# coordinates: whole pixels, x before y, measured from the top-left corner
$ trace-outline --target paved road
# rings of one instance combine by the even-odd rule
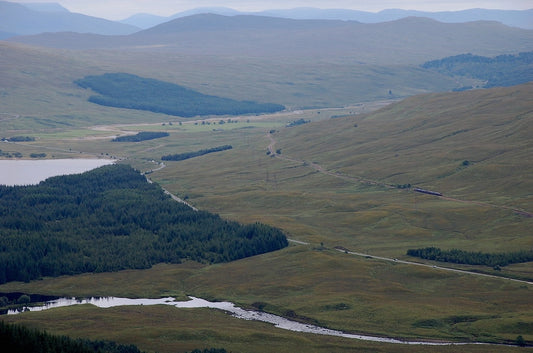
[[[454,272],[464,274],[479,276],[512,281],[526,284],[533,285],[533,282],[522,280],[514,279],[506,277],[487,274],[470,271],[451,268],[447,267],[439,266],[416,262],[403,260],[384,257],[350,251],[344,248],[336,248],[336,250],[344,253],[358,256],[386,261],[403,264],[410,265],[418,266],[440,270]]]
[[[531,285],[533,285],[533,282],[522,280],[514,279],[506,277],[487,274],[464,270],[457,269],[446,267],[433,265],[429,264],[410,261],[397,259],[378,256],[352,251],[349,250],[343,247],[335,247],[335,250],[347,254],[363,257],[369,259],[374,259],[391,262],[402,264],[415,266],[419,266],[429,268],[436,270],[440,270],[453,272],[458,273],[471,275],[511,281]],[[311,245],[310,243],[293,239],[288,239],[289,242],[298,244],[303,245]]]
[[[169,195],[172,199],[183,204],[184,204],[189,207],[195,211],[198,211],[198,209],[189,203],[166,190],[165,188],[161,187],[165,194]],[[157,171],[162,169],[166,167],[165,163],[160,162],[158,168],[154,169],[151,170],[151,172]],[[149,183],[153,183],[153,181],[145,174],[147,173],[142,173],[145,175],[146,179]],[[154,161],[153,161],[153,163],[158,163]]]

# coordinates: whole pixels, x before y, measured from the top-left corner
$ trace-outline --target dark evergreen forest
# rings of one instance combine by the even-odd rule
[[[501,55],[494,57],[486,57],[469,54],[463,54],[427,62],[422,65],[423,68],[435,70],[444,74],[451,76],[466,76],[486,81],[485,88],[501,86],[511,86],[533,81],[533,52],[525,52],[517,55]]]
[[[429,248],[411,249],[407,250],[407,255],[420,258],[437,261],[464,264],[489,266],[493,267],[500,266],[504,266],[515,263],[529,262],[533,260],[533,251],[529,250],[506,253],[492,253],[472,252],[455,249],[449,250],[444,250],[434,247],[427,247]]]
[[[52,335],[46,332],[27,328],[23,326],[6,324],[2,321],[0,324],[0,335],[1,349],[3,353],[59,353],[63,352],[67,353],[142,353],[135,345],[121,345],[114,342],[106,341],[94,341],[78,339],[72,339],[66,336],[58,336]]]
[[[189,117],[205,115],[232,115],[266,113],[280,111],[286,108],[282,105],[270,103],[258,103],[250,101],[238,101],[231,99],[207,95],[197,92],[175,84],[125,73],[108,73],[97,76],[87,76],[74,82],[83,88],[89,88],[100,95],[90,96],[89,101],[100,105],[149,111],[184,117]]]
[[[113,139],[112,142],[138,142],[155,139],[169,136],[169,133],[165,132],[139,132],[138,134],[132,135],[120,136]]]
[[[148,268],[157,263],[179,263],[185,259],[208,263],[230,261],[280,249],[288,245],[286,237],[280,230],[260,223],[245,225],[222,219],[218,215],[203,211],[196,211],[184,204],[173,201],[158,185],[148,183],[143,175],[126,165],[109,165],[82,174],[53,177],[33,186],[0,186],[0,283],[17,280],[27,281],[45,276],[54,276],[74,274]]]
[[[225,145],[223,146],[222,146],[190,152],[181,153],[179,154],[165,155],[161,157],[162,160],[169,161],[179,161],[197,157],[207,154],[212,153],[218,152],[226,150],[232,149],[232,145]]]
[[[123,345],[110,341],[77,339],[73,339],[66,336],[59,336],[50,334],[44,331],[30,329],[20,325],[7,324],[0,320],[0,335],[1,351],[4,353],[143,353],[134,345]],[[202,350],[198,349],[191,351],[191,353],[227,353],[226,349],[218,348],[207,348]]]

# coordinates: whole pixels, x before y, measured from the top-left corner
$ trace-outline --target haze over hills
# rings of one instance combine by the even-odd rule
[[[434,12],[394,9],[383,10],[377,13],[344,9],[322,9],[307,7],[288,9],[275,9],[256,12],[244,12],[224,7],[200,7],[185,11],[169,16],[160,16],[144,13],[134,15],[121,21],[112,21],[70,12],[64,7],[57,3],[17,3],[5,1],[0,1],[0,31],[3,39],[11,36],[63,31],[74,32],[104,34],[130,34],[140,29],[146,29],[177,18],[187,17],[193,15],[210,13],[227,16],[246,15],[274,17],[290,19],[308,19],[355,21],[365,23],[377,23],[391,21],[413,16],[429,18],[448,23],[454,23],[478,21],[484,20],[500,22],[505,25],[527,29],[533,29],[533,10],[506,10],[472,9],[460,11]]]
[[[201,7],[185,11],[169,16],[159,16],[146,13],[135,14],[119,22],[123,23],[133,25],[143,29],[147,29],[172,20],[178,18],[201,14],[214,14],[227,16],[242,15],[248,14],[252,15],[252,13],[245,13],[230,8],[222,7]],[[258,13],[255,15],[262,15]]]
[[[66,33],[49,33],[31,36],[16,37],[8,40],[33,45],[70,49],[87,49],[102,48],[166,51],[173,51],[189,55],[211,55],[282,58],[296,57],[314,60],[318,58],[333,60],[345,59],[353,62],[391,65],[406,64],[420,64],[425,61],[469,52],[474,54],[487,56],[528,51],[533,47],[533,31],[509,27],[496,22],[483,21],[453,24],[442,23],[426,18],[410,17],[399,20],[374,24],[366,24],[336,20],[297,20],[243,15],[229,16],[202,14],[175,19],[149,29],[125,36],[99,36],[92,34]]]
[[[3,89],[14,97],[19,97],[18,103],[23,111],[29,111],[33,105],[27,101],[33,96],[26,93],[36,90],[27,72],[46,72],[47,79],[42,81],[47,93],[69,91],[79,93],[71,84],[84,76],[113,72],[123,72],[170,82],[207,94],[243,101],[272,102],[291,108],[343,106],[369,100],[399,98],[419,93],[445,91],[472,86],[481,86],[477,79],[451,77],[443,73],[422,68],[424,62],[467,53],[491,57],[498,55],[530,51],[533,46],[533,31],[509,27],[496,22],[444,23],[425,18],[411,17],[395,21],[373,24],[332,20],[300,20],[255,16],[227,16],[204,14],[176,19],[146,30],[127,35],[112,36],[66,32],[13,37],[0,48],[5,53],[3,81],[17,84]],[[44,47],[38,55],[27,47],[8,42],[15,42]],[[65,59],[57,60],[56,48],[74,49],[60,52]],[[64,61],[69,62],[57,70],[50,69]],[[37,69],[29,70],[36,63]]]
[[[322,19],[354,21],[365,23],[374,23],[390,21],[412,16],[429,18],[448,23],[468,22],[484,20],[497,21],[509,26],[529,29],[533,29],[533,9],[520,11],[514,10],[473,9],[458,11],[430,12],[410,10],[394,9],[384,10],[376,13],[371,12],[343,9],[321,9],[309,7],[305,7],[290,9],[277,9],[254,12],[243,12],[223,7],[201,7],[185,11],[166,17],[148,14],[136,14],[125,19],[120,22],[136,26],[145,29],[170,20],[196,14],[209,13],[223,15],[251,15],[299,19]]]
[[[31,10],[39,11],[44,12],[70,12],[70,11],[58,3],[53,3],[49,2],[51,3],[22,3],[22,6],[29,8]]]
[[[4,1],[0,1],[0,32],[5,32],[3,38],[14,35],[26,35],[47,32],[57,32],[68,31],[84,33],[113,34],[111,35],[124,34],[130,34],[140,29],[134,26],[76,13],[72,13],[59,5],[55,4],[32,4],[25,6],[21,4]]]

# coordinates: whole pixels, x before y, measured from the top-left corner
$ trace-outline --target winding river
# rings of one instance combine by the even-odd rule
[[[101,308],[107,308],[119,306],[150,305],[168,305],[180,308],[210,308],[224,311],[239,319],[260,321],[273,324],[277,328],[291,331],[316,334],[342,337],[360,340],[396,344],[442,346],[475,344],[485,344],[483,343],[438,342],[416,341],[409,341],[386,337],[380,337],[346,333],[341,331],[329,329],[317,326],[294,321],[275,315],[263,312],[243,309],[230,302],[211,302],[200,298],[192,297],[187,301],[177,301],[171,297],[156,299],[136,299],[109,297],[99,298],[94,297],[85,299],[68,298],[64,298],[47,302],[43,306],[27,307],[21,311],[17,310],[10,310],[7,314],[12,315],[27,311],[40,311],[60,307],[84,304],[91,304]]]

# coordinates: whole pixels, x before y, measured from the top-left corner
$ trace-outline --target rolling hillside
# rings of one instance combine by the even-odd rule
[[[73,82],[88,75],[96,75],[108,72],[124,72],[185,86],[204,94],[230,98],[241,101],[272,102],[284,105],[289,108],[342,106],[363,101],[394,98],[425,92],[450,90],[457,86],[455,79],[414,66],[381,66],[355,63],[351,60],[327,62],[313,59],[289,58],[283,61],[272,58],[229,57],[198,55],[170,55],[166,52],[130,51],[125,50],[87,51],[68,51],[46,48],[38,48],[6,42],[0,42],[0,79],[4,84],[0,89],[0,94],[10,99],[0,99],[0,112],[12,114],[35,116],[36,114],[59,124],[88,124],[100,122],[131,122],[137,119],[147,119],[151,121],[162,117],[153,114],[131,115],[117,114],[116,109],[98,107],[87,102],[90,93],[76,86]],[[45,127],[22,121],[20,127]]]
[[[411,17],[395,21],[371,24],[333,20],[296,20],[255,16],[224,16],[208,14],[202,14],[177,19],[127,36],[98,37],[73,33],[65,33],[18,37],[10,39],[21,43],[67,49],[114,48],[141,50],[175,51],[185,55],[211,55],[277,58],[296,58],[338,60],[342,59],[360,63],[385,65],[420,64],[425,61],[469,52],[479,55],[493,55],[530,50],[533,42],[533,31],[508,27],[496,22],[479,22],[448,24],[424,18]]]

